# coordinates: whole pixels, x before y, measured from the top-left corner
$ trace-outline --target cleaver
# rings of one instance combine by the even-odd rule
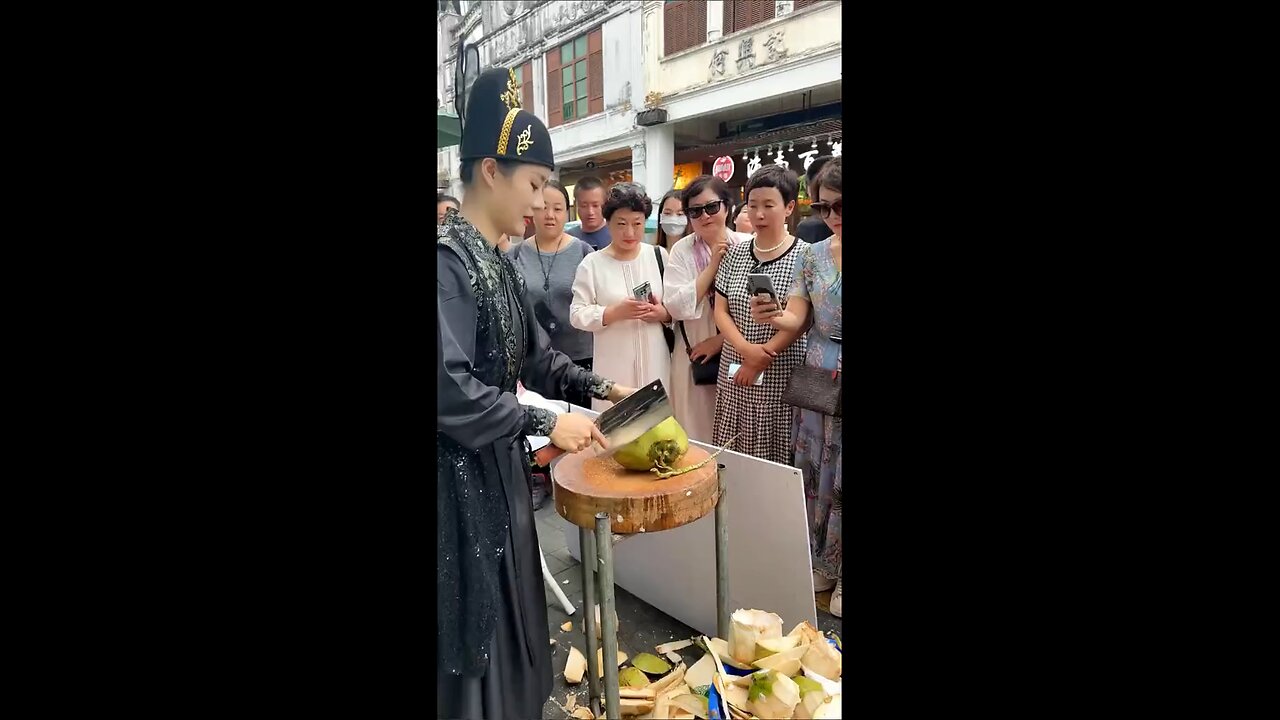
[[[665,420],[673,416],[673,412],[668,395],[660,379],[656,380],[640,388],[598,415],[595,423],[609,443],[609,449],[600,455],[605,456],[636,440]],[[554,445],[548,445],[534,454],[534,463],[539,466],[545,466],[566,452]]]

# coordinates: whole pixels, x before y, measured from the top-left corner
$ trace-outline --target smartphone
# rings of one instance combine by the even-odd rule
[[[649,302],[651,294],[651,286],[649,281],[645,281],[635,287],[632,291],[634,299],[641,302]]]
[[[756,296],[764,296],[776,304],[778,303],[778,298],[773,286],[771,278],[768,274],[758,273],[750,273],[747,278],[747,282],[749,294]]]
[[[730,363],[727,373],[728,379],[732,380],[742,365],[738,363]],[[763,373],[762,371],[753,384],[759,387],[763,382]]]

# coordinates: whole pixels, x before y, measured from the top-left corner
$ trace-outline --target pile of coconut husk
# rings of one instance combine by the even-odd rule
[[[841,717],[842,679],[842,655],[839,638],[825,636],[805,621],[783,636],[781,618],[775,614],[757,610],[739,610],[732,615],[730,639],[697,637],[656,646],[657,655],[639,653],[619,674],[621,715],[639,720],[692,720],[709,718],[709,696],[715,695],[724,700],[729,720],[825,720]],[[677,651],[695,645],[704,652],[702,657],[687,669]],[[588,711],[578,707],[574,716],[590,720]],[[626,656],[619,653],[618,666],[626,664]],[[582,675],[566,671],[566,677]],[[666,656],[674,665],[658,656]]]
[[[661,658],[649,653],[641,653],[630,659],[619,650],[616,660],[619,667],[619,710],[622,716],[651,718],[661,699],[667,697],[669,688],[681,687],[687,695],[688,689],[682,682],[686,669],[682,662],[674,666]],[[565,669],[566,682],[574,684],[582,682],[586,667],[585,658],[573,648]],[[591,720],[589,709],[575,708],[571,716]],[[603,677],[602,650],[597,653],[598,673]],[[703,697],[704,718],[707,701]],[[688,714],[688,719],[693,720],[694,714]],[[684,716],[671,715],[671,719]]]

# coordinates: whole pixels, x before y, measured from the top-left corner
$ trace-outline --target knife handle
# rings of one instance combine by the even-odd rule
[[[548,466],[555,459],[566,453],[566,451],[552,444],[550,444],[534,453],[534,461],[537,466],[543,467]]]

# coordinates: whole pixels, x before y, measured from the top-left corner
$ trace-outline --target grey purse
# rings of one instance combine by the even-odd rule
[[[801,364],[794,368],[782,397],[782,401],[789,405],[835,417],[841,417],[842,383],[842,371],[825,369]]]
[[[831,370],[800,364],[793,369],[782,397],[782,401],[789,405],[835,417],[841,417],[842,389],[842,369]],[[842,338],[837,330],[832,339],[841,345],[841,360],[842,358]]]

